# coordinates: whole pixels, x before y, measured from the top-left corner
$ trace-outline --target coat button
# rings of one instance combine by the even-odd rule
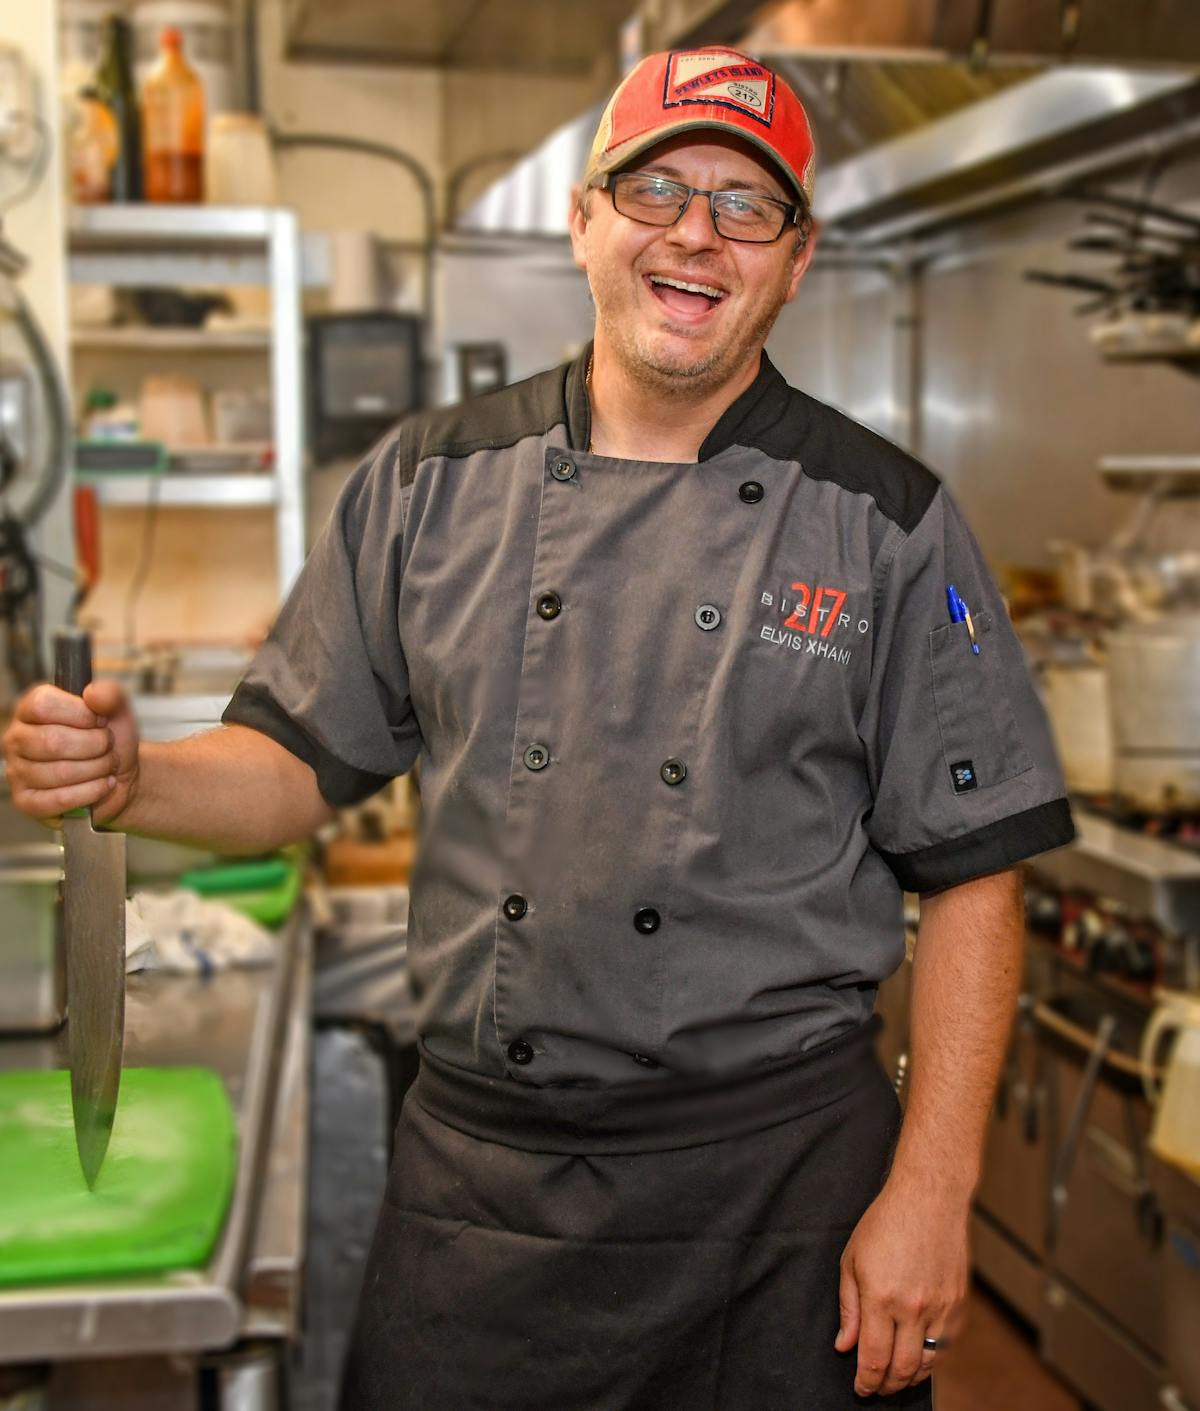
[[[659,1062],[651,1057],[639,1054],[633,1054],[632,1057],[634,1062],[642,1066],[649,1068],[657,1068],[660,1066]]]
[[[683,781],[687,773],[686,765],[680,760],[675,758],[670,758],[663,763],[660,768],[660,774],[664,782],[670,785],[677,785]]]
[[[573,477],[575,473],[575,465],[567,459],[560,459],[551,466],[551,474],[556,480],[565,481]]]
[[[709,604],[702,604],[697,609],[694,616],[696,624],[703,630],[710,631],[716,628],[721,623],[721,613],[715,605]]]
[[[739,496],[745,503],[757,503],[763,499],[764,491],[762,484],[754,480],[743,483],[739,488]]]
[[[508,1056],[512,1063],[522,1066],[529,1064],[534,1056],[534,1051],[530,1044],[523,1040],[516,1040],[509,1045],[507,1050]]]
[[[542,595],[537,599],[536,608],[539,616],[546,620],[552,620],[559,615],[562,609],[562,601],[557,593],[551,592]]]
[[[513,921],[519,920],[526,915],[528,908],[526,899],[519,894],[512,894],[506,898],[503,904],[503,912],[506,918]]]
[[[633,918],[635,929],[644,934],[652,934],[658,930],[661,923],[660,914],[652,908],[643,908],[638,910]]]
[[[547,747],[536,743],[531,745],[524,751],[523,760],[527,768],[533,771],[538,771],[546,767],[549,762],[549,752]]]

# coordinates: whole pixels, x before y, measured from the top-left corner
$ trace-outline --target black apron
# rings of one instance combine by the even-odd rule
[[[857,1352],[837,1353],[839,1258],[852,1230],[883,1184],[899,1130],[900,1106],[873,1049],[874,1020],[812,1053],[720,1080],[649,1079],[615,1088],[539,1088],[451,1068],[423,1052],[421,1071],[403,1106],[394,1160],[367,1269],[343,1390],[342,1411],[847,1411],[861,1406],[931,1408],[931,1382],[888,1397],[858,1398],[853,1391]]]

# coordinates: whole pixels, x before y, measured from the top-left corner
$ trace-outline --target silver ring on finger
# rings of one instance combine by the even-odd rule
[[[942,1345],[942,1341],[938,1338],[925,1336],[922,1345],[924,1350],[932,1353],[937,1352]]]

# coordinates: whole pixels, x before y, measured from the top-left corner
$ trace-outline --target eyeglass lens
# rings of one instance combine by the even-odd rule
[[[611,184],[614,205],[621,214],[646,223],[665,226],[672,224],[680,217],[691,190],[684,184],[648,174],[624,173],[613,178]],[[722,191],[710,193],[716,230],[724,238],[766,242],[776,239],[784,227],[787,214],[782,204],[744,192]]]

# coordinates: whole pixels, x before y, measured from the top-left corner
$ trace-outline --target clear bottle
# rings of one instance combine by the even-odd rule
[[[146,199],[156,202],[196,203],[203,200],[205,107],[202,81],[184,58],[182,36],[178,29],[168,28],[161,31],[159,60],[145,79],[142,90],[143,160]]]
[[[132,75],[132,39],[129,23],[118,15],[109,15],[104,24],[101,54],[93,85],[95,93],[111,112],[117,129],[117,155],[111,169],[110,198],[115,201],[137,201],[143,198],[142,144],[139,108]]]

